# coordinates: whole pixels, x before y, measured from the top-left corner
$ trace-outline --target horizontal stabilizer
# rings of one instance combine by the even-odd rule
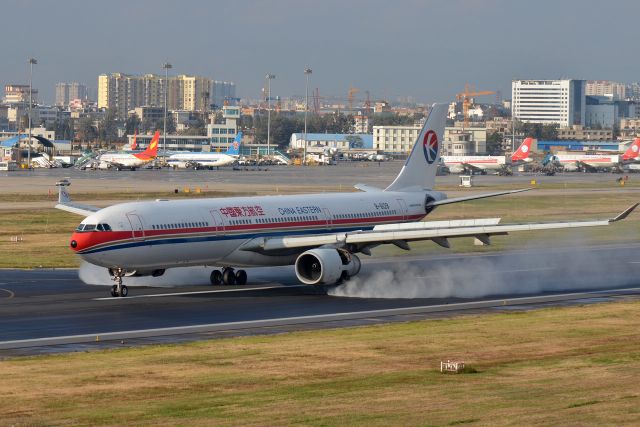
[[[525,188],[527,189],[522,189],[505,191],[493,193],[488,193],[476,195],[447,199],[436,201],[431,202],[427,204],[428,207],[432,207],[437,206],[474,200],[499,196],[504,195],[518,193],[528,191],[533,188]]]
[[[362,191],[367,192],[379,192],[383,191],[383,189],[365,184],[357,183],[359,184],[354,185],[355,188]]]

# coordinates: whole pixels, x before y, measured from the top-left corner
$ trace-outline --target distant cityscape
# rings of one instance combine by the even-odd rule
[[[243,145],[271,145],[285,151],[294,152],[306,146],[342,149],[355,147],[392,155],[406,154],[413,144],[429,108],[405,98],[402,102],[371,98],[368,92],[353,87],[342,97],[321,97],[319,89],[307,87],[307,96],[282,97],[271,93],[270,79],[266,78],[263,93],[256,99],[241,99],[236,96],[236,83],[191,75],[169,75],[170,64],[165,75],[152,74],[136,75],[120,73],[98,75],[96,90],[80,82],[61,82],[56,84],[54,106],[39,102],[37,88],[22,84],[6,84],[0,110],[0,140],[26,133],[28,128],[29,102],[31,98],[31,130],[33,135],[48,138],[69,151],[79,147],[117,148],[127,143],[137,134],[142,148],[148,142],[151,131],[167,129],[165,150],[211,151],[225,149],[239,130],[243,132]],[[449,155],[508,154],[525,136],[554,141],[582,141],[585,151],[599,142],[626,141],[638,134],[640,126],[640,83],[628,83],[571,79],[551,80],[528,80],[512,80],[511,99],[505,99],[496,91],[477,91],[468,84],[450,104],[442,154]],[[266,133],[266,115],[273,123],[270,135]],[[303,117],[309,115],[309,131],[305,135]]]

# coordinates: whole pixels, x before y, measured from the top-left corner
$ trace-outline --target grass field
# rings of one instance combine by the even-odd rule
[[[7,425],[365,425],[636,425],[640,419],[640,386],[636,374],[640,368],[640,302],[628,302],[382,325],[376,326],[203,341],[197,343],[11,359],[0,362],[0,424]],[[445,375],[438,373],[440,359],[464,360],[476,373]]]
[[[565,194],[550,194],[542,192],[487,199],[441,207],[428,216],[428,220],[494,217],[502,217],[502,223],[563,220],[570,219],[603,219],[613,216],[640,199],[634,192],[595,192],[591,194],[575,193]],[[12,210],[6,208],[0,211],[0,268],[73,267],[79,266],[79,261],[68,247],[69,236],[83,217],[50,208]],[[494,237],[492,247],[474,247],[471,239],[452,239],[452,251],[458,252],[502,250],[534,245],[560,245],[578,235],[584,243],[608,243],[637,241],[640,236],[638,214],[634,213],[629,219],[609,227],[577,231],[573,230],[517,233],[511,236]],[[87,203],[111,200],[151,199],[170,196],[163,193],[135,194],[131,193],[100,193],[95,196],[80,193],[75,199]],[[442,253],[448,251],[428,241],[411,244],[414,253]],[[375,248],[374,255],[382,256],[397,255],[405,252],[391,245]],[[205,195],[223,197],[229,194],[222,192],[212,192]],[[11,243],[12,236],[19,236],[24,240],[19,243]],[[10,195],[4,195],[8,200],[15,197]],[[176,197],[185,197],[182,193]]]

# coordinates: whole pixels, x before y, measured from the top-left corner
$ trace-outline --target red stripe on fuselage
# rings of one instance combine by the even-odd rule
[[[139,239],[150,239],[158,237],[171,237],[176,238],[205,233],[219,233],[259,231],[281,231],[287,229],[304,227],[309,228],[320,228],[319,233],[323,230],[330,231],[329,227],[349,225],[353,226],[364,225],[368,226],[393,222],[411,221],[422,218],[423,214],[404,216],[373,217],[325,220],[279,222],[225,225],[221,227],[202,227],[136,231],[135,239],[132,231],[101,231],[79,232],[73,233],[71,240],[76,242],[76,247],[71,247],[75,252],[79,252],[98,247]]]

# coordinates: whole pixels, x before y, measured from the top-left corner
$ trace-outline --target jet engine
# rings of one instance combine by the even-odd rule
[[[355,275],[360,271],[361,263],[359,257],[344,250],[325,248],[320,248],[307,251],[298,256],[295,263],[295,270],[297,278],[303,283],[311,285],[334,284],[342,280]]]

